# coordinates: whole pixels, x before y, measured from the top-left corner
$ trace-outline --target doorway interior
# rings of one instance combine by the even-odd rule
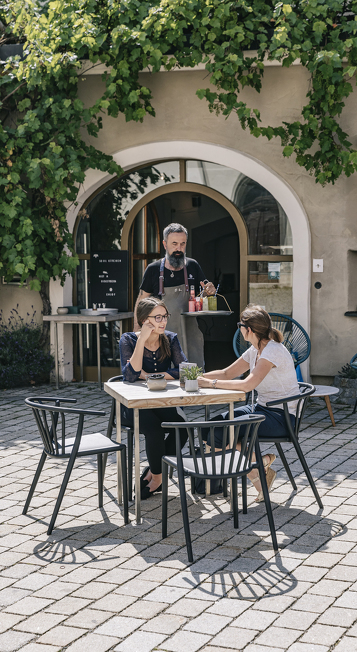
[[[198,261],[207,279],[213,282],[219,293],[225,297],[233,313],[229,316],[216,317],[207,316],[197,317],[198,325],[204,336],[205,344],[205,357],[206,371],[227,366],[233,362],[235,358],[232,343],[240,308],[240,244],[236,224],[224,206],[210,197],[200,193],[188,191],[178,191],[160,195],[154,198],[139,211],[132,225],[129,241],[129,257],[132,261],[132,301],[134,305],[146,265],[164,255],[161,237],[164,227],[171,222],[178,222],[188,230],[187,256]],[[228,309],[223,297],[218,297],[218,310]]]

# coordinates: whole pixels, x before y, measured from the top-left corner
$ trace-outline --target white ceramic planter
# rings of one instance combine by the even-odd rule
[[[192,380],[185,379],[185,390],[189,392],[198,391],[198,379]]]

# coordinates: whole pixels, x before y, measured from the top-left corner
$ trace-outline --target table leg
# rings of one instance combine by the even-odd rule
[[[206,480],[205,483],[205,492],[206,496],[209,496],[211,492],[211,484],[210,480]],[[208,405],[206,405],[205,408],[205,421],[208,421],[209,419],[210,414],[210,410]],[[210,449],[210,448],[206,443],[205,448],[205,452],[208,453]]]
[[[102,389],[101,376],[101,365],[100,344],[100,324],[98,321],[96,324],[97,345],[97,356],[98,376],[98,383],[99,389]]]
[[[126,478],[122,478],[120,453],[119,451],[116,453],[117,457],[117,487],[118,505],[122,504],[122,481],[126,482]],[[121,443],[121,404],[119,400],[116,400],[116,439],[117,443]]]
[[[139,409],[134,407],[134,437],[135,459],[135,503],[136,521],[137,525],[141,524],[141,507],[140,484],[140,452],[139,429]]]
[[[115,322],[110,322],[111,334],[112,347],[112,351],[113,367],[115,366],[115,333],[114,326]]]
[[[55,369],[56,387],[57,391],[59,388],[59,370],[58,341],[58,328],[57,323],[58,322],[54,321],[54,325],[55,343],[54,341],[55,347]]]
[[[83,368],[83,350],[83,335],[82,324],[80,323],[78,324],[79,334],[79,347],[80,367],[80,377],[82,383],[84,379]]]
[[[230,446],[232,449],[234,438],[234,426],[230,426],[229,429],[229,438]],[[233,420],[234,418],[234,403],[230,401],[229,406],[229,420]],[[230,499],[231,509],[233,512],[233,495],[231,490],[230,495]]]
[[[335,427],[336,423],[335,425],[334,415],[333,414],[329,396],[327,395],[325,396],[324,397],[325,401],[328,411],[333,427]]]

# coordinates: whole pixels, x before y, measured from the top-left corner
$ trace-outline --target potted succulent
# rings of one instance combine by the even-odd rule
[[[198,391],[198,378],[203,372],[202,368],[200,368],[196,365],[182,369],[182,374],[185,380],[185,391]]]

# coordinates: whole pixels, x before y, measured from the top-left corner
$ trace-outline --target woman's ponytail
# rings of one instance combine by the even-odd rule
[[[269,339],[271,339],[275,341],[276,342],[281,343],[283,340],[283,334],[278,329],[271,327],[269,335],[270,335]]]

